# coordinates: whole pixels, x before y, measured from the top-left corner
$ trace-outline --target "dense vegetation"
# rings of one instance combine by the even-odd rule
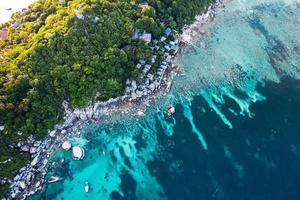
[[[5,41],[0,41],[0,126],[4,124],[4,130],[0,132],[0,177],[13,177],[19,168],[27,162],[28,155],[21,153],[10,145],[26,139],[31,133],[39,140],[56,124],[62,121],[63,110],[62,105],[63,100],[68,100],[73,107],[82,107],[92,100],[106,100],[123,94],[126,78],[139,78],[139,71],[134,67],[139,59],[146,59],[151,56],[151,52],[144,41],[133,41],[131,38],[135,28],[152,33],[152,36],[158,38],[167,26],[180,31],[184,25],[193,21],[195,15],[199,13],[209,5],[212,0],[149,0],[146,9],[137,6],[143,1],[131,0],[66,0],[65,4],[57,0],[40,0],[30,6],[27,11],[14,14],[12,20],[0,28],[9,28],[9,39]],[[8,185],[0,185],[1,197]],[[18,28],[10,26],[16,21],[21,22]],[[11,157],[12,162],[2,163]],[[84,19],[79,19],[78,15],[82,15]]]

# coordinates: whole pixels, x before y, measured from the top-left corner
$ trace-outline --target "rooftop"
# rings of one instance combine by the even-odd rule
[[[2,30],[0,30],[0,40],[7,40],[8,38],[8,30],[4,29]]]

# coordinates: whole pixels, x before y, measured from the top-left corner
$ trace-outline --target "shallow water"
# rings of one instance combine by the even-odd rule
[[[233,0],[224,11],[220,12],[214,21],[205,28],[206,34],[197,40],[194,46],[187,48],[179,62],[183,76],[176,77],[169,93],[148,109],[145,117],[130,119],[115,123],[110,126],[94,125],[83,128],[81,138],[72,138],[73,142],[80,144],[86,151],[86,158],[81,161],[73,161],[69,152],[58,151],[53,160],[66,159],[64,164],[51,167],[48,177],[53,174],[63,176],[64,181],[47,185],[45,190],[30,199],[177,199],[300,199],[298,188],[300,181],[300,37],[300,10],[299,1],[280,0],[253,1]],[[170,104],[176,105],[176,114],[170,118],[165,115],[165,107]],[[92,190],[88,193],[84,192],[84,182],[88,180]]]

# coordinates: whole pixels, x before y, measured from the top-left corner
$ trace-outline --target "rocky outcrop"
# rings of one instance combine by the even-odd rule
[[[126,83],[125,95],[121,97],[109,100],[105,102],[96,102],[82,109],[73,109],[67,101],[62,102],[65,111],[64,124],[60,125],[56,125],[54,131],[49,131],[49,136],[42,142],[36,141],[32,135],[24,142],[17,143],[14,147],[18,148],[22,151],[30,153],[33,160],[26,166],[19,170],[18,174],[13,180],[2,178],[0,178],[1,183],[10,183],[10,189],[6,196],[6,199],[24,199],[38,190],[42,189],[43,183],[45,182],[44,177],[47,171],[48,158],[53,150],[64,142],[69,135],[76,132],[78,128],[88,121],[93,120],[99,120],[101,117],[106,116],[113,110],[117,110],[120,105],[133,102],[140,98],[142,99],[148,97],[147,95],[158,91],[163,86],[162,82],[166,84],[169,89],[171,81],[166,79],[165,75],[169,68],[173,66],[173,61],[174,56],[179,50],[183,38],[171,40],[168,30],[168,35],[163,36],[158,40],[153,40],[149,45],[154,52],[159,50],[165,52],[163,59],[162,60],[158,60],[155,52],[149,61],[144,60],[140,60],[136,66],[141,72],[141,81],[139,82],[135,80],[127,80]],[[80,150],[79,154],[73,152],[73,156],[83,158],[84,152]],[[158,64],[158,68],[155,74],[151,72],[153,64]],[[166,111],[170,114],[174,114],[175,110],[172,106]],[[135,111],[134,113],[140,116],[144,116],[144,111]],[[121,110],[120,114],[128,113],[128,111]],[[5,127],[0,126],[0,131],[4,130]],[[191,35],[191,33],[187,33],[186,36]],[[17,133],[21,135],[22,131]],[[200,34],[206,34],[204,32]],[[9,160],[4,162],[10,162]]]

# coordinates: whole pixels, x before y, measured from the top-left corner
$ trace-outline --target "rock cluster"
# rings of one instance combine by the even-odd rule
[[[36,141],[32,135],[24,142],[20,142],[16,144],[16,148],[18,148],[22,151],[30,153],[30,154],[33,159],[28,165],[20,169],[18,175],[14,177],[13,181],[5,180],[1,182],[11,182],[10,189],[5,198],[8,199],[24,199],[29,196],[33,194],[37,191],[42,189],[42,184],[45,182],[44,177],[47,172],[48,158],[50,155],[50,151],[54,145],[63,142],[61,141],[74,127],[70,128],[73,124],[72,123],[68,126],[64,125],[60,126],[56,126],[56,130],[49,132],[49,136],[42,142],[40,141]]]
[[[172,65],[172,58],[179,50],[180,42],[171,35],[174,33],[171,29],[165,29],[165,35],[158,40],[153,40],[148,44],[154,53],[150,60],[140,60],[136,67],[141,70],[141,82],[137,82],[136,80],[127,80],[127,85],[124,96],[109,100],[105,102],[97,102],[85,108],[73,110],[67,101],[64,101],[63,105],[65,110],[65,114],[64,118],[65,122],[63,125],[56,125],[54,130],[50,132],[48,137],[43,142],[39,141],[35,141],[34,137],[30,136],[26,141],[17,143],[14,147],[26,152],[30,153],[33,160],[26,166],[19,170],[19,174],[15,176],[13,180],[5,178],[0,178],[0,184],[10,183],[10,189],[5,198],[8,199],[24,199],[38,190],[42,189],[43,184],[45,181],[44,177],[47,171],[48,158],[55,147],[62,144],[67,136],[72,133],[76,133],[80,126],[89,120],[97,120],[102,116],[108,115],[108,110],[113,110],[121,104],[125,102],[134,100],[140,97],[144,97],[160,88],[163,81],[166,81],[164,75],[169,66]],[[75,158],[83,158],[84,154],[84,150],[81,148],[73,147],[72,152]],[[207,19],[214,17],[214,11],[210,11],[210,14],[203,15],[198,18],[198,25]],[[182,35],[187,37],[195,33],[192,26],[191,29],[187,29]],[[167,111],[170,114],[174,114],[176,109],[170,106]],[[164,52],[163,58],[159,59],[156,53],[158,51]],[[156,73],[151,72],[154,65],[159,65],[158,69]],[[144,116],[144,110],[136,112],[139,116]],[[64,146],[66,150],[72,148],[69,144],[65,144]],[[5,127],[0,124],[0,131],[3,131]],[[216,4],[218,7],[222,2],[218,0]],[[11,162],[13,159],[9,159],[2,162]],[[181,37],[179,41],[183,41],[183,37]],[[201,34],[205,34],[205,32],[201,32]],[[18,134],[23,135],[19,131]],[[78,12],[80,17],[80,12]]]

